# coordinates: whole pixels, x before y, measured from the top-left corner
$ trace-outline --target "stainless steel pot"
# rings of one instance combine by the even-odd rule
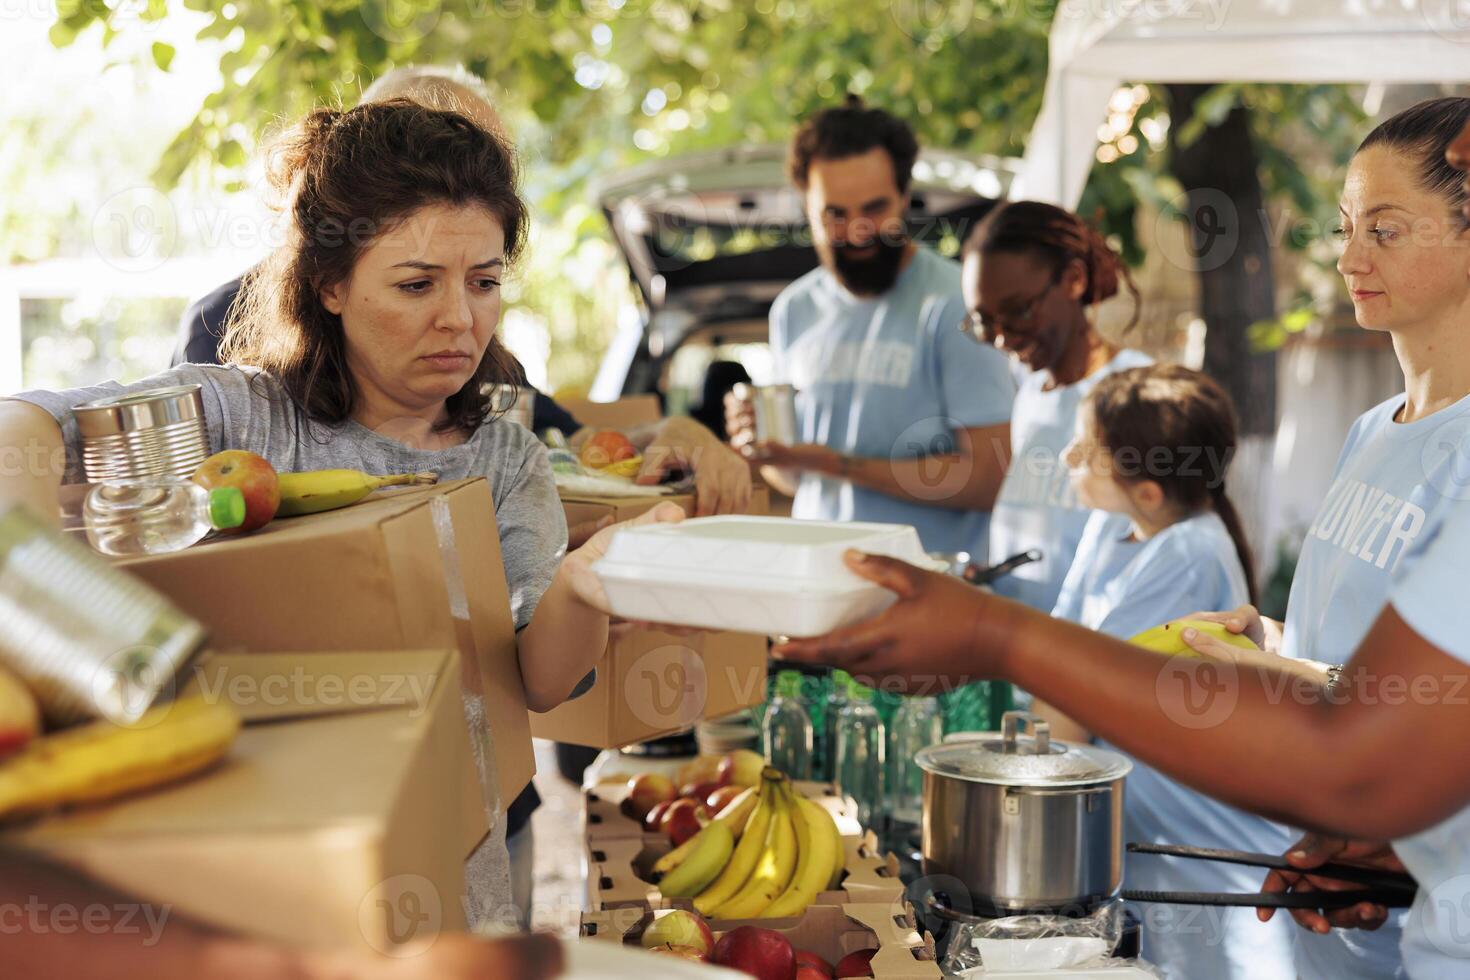
[[[925,875],[955,878],[970,894],[950,897],[983,914],[1002,915],[1047,911],[1085,912],[1117,896],[1122,884],[1123,861],[1122,830],[1124,778],[1133,765],[1125,756],[1107,749],[1050,740],[1048,724],[1020,711],[1004,714],[1000,738],[993,733],[965,733],[920,751],[915,760],[925,773],[921,844]],[[1017,733],[1023,719],[1029,723],[1030,737]]]

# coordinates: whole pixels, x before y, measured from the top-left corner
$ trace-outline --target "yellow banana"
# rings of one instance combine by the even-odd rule
[[[735,845],[735,839],[728,824],[710,823],[691,839],[699,842],[694,851],[673,870],[658,881],[660,890],[666,898],[691,898],[698,894],[717,877],[730,861]]]
[[[695,908],[703,915],[708,916],[738,891],[750,876],[762,854],[775,810],[775,794],[776,779],[762,779],[758,804],[749,819],[746,828],[721,874],[694,899]]]
[[[597,470],[597,472],[607,475],[631,479],[637,476],[641,470],[644,462],[642,455],[610,464]]]
[[[728,826],[734,839],[740,837],[750,816],[759,801],[759,794],[756,787],[749,787],[727,804],[705,829],[717,823]],[[659,858],[653,866],[653,871],[660,874],[666,874],[672,871],[691,855],[698,843],[698,839],[704,829],[678,847]]]
[[[762,919],[800,915],[824,888],[830,876],[834,860],[832,853],[835,839],[824,824],[835,826],[825,810],[808,799],[792,794],[793,812],[798,852],[798,861],[788,886],[772,903],[758,914]]]
[[[1259,649],[1253,641],[1243,635],[1230,632],[1223,624],[1199,620],[1176,620],[1145,631],[1131,638],[1130,643],[1161,654],[1195,657],[1199,655],[1182,640],[1182,632],[1187,628],[1197,629],[1200,633],[1210,636],[1238,648],[1254,650]]]
[[[788,782],[782,782],[777,791],[776,806],[768,832],[765,846],[756,865],[747,881],[735,895],[716,909],[713,919],[741,919],[757,917],[786,890],[793,876],[797,857],[797,841]]]
[[[102,720],[38,739],[20,753],[0,765],[0,816],[34,812],[73,803],[96,802],[179,779],[215,762],[225,754],[241,726],[240,718],[229,704],[191,697],[153,708],[127,728]]]
[[[404,474],[384,476],[374,476],[352,469],[334,469],[291,473],[280,473],[279,478],[280,503],[275,516],[295,516],[322,512],[339,508],[358,502],[374,490],[385,486],[434,484],[438,481],[435,473]]]

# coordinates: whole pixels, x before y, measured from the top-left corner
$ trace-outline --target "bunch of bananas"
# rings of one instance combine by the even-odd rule
[[[0,765],[0,817],[40,812],[67,805],[103,801],[184,778],[215,763],[225,755],[240,729],[241,719],[229,703],[208,701],[197,695],[155,707],[127,727],[102,720],[38,738]]]
[[[776,768],[765,768],[759,787],[752,787],[731,802],[697,834],[654,864],[661,892],[667,898],[691,898],[699,913],[714,919],[772,918],[800,915],[822,890],[838,886],[845,869],[845,851],[837,826],[825,809],[795,792],[788,778]]]

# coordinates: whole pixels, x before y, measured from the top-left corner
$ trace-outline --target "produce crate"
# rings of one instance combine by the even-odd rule
[[[694,907],[690,899],[667,899],[650,879],[652,865],[672,848],[666,839],[660,837],[647,840],[640,838],[613,838],[589,842],[586,857],[586,879],[588,891],[588,906],[591,910],[632,909],[651,910]],[[842,907],[851,904],[864,904],[903,907],[905,887],[899,876],[898,858],[893,854],[881,855],[876,836],[869,832],[862,837],[844,837],[847,854],[846,874],[838,889],[819,893],[812,904]]]
[[[795,949],[813,952],[833,964],[849,953],[865,949],[878,949],[869,965],[876,980],[938,980],[942,977],[932,941],[919,932],[911,910],[905,907],[896,911],[891,904],[857,904],[838,906],[811,905],[799,919],[773,920],[747,920],[712,924],[716,942],[726,931],[740,925],[755,925],[783,933]],[[580,932],[584,941],[637,944],[639,936],[651,921],[669,912],[628,908],[583,914]]]

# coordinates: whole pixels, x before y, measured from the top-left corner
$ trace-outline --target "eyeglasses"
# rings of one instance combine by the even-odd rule
[[[978,310],[969,310],[960,326],[961,330],[980,343],[994,344],[1000,334],[1018,327],[1024,332],[1030,330],[1038,308],[1059,281],[1060,276],[1055,276],[1042,291],[1010,312],[988,317]]]

